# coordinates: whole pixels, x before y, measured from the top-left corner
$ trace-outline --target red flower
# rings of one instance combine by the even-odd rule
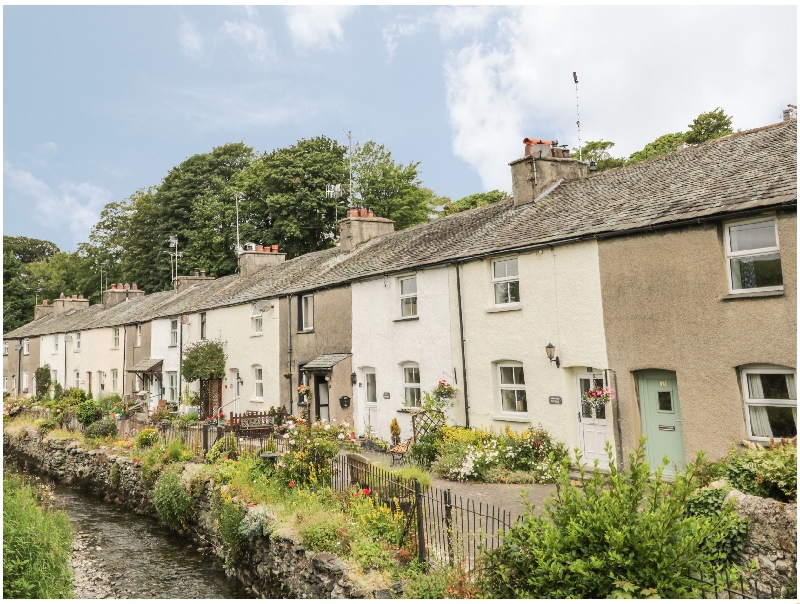
[[[363,488],[363,494],[366,495],[370,495],[371,492],[369,488],[365,488],[364,490]]]
[[[357,492],[354,492],[353,496],[357,498],[360,496],[360,492],[359,491],[355,491]]]
[[[291,481],[288,483],[290,487],[294,487],[295,485],[295,481]]]

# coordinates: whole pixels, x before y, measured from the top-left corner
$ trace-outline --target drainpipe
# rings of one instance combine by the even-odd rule
[[[19,397],[21,393],[22,386],[22,382],[21,361],[23,343],[22,339],[19,340],[18,361],[18,370],[16,384],[16,389],[15,396]]]
[[[64,374],[62,379],[64,380],[64,390],[66,390],[68,382],[67,379],[67,342],[65,341],[63,342],[64,356]],[[65,339],[67,334],[65,332]]]
[[[292,325],[291,316],[292,296],[290,293],[287,298],[287,372],[292,373]],[[289,395],[289,414],[293,416],[293,382],[290,378],[288,387]]]
[[[608,373],[610,370],[613,374],[614,389],[615,393],[614,400],[615,432],[616,439],[617,465],[619,471],[624,470],[624,461],[622,443],[622,433],[619,400],[619,393],[617,385],[617,374],[615,370],[607,369],[605,371],[606,383],[608,383]]]
[[[460,263],[456,263],[457,284],[459,319],[462,361],[462,369],[464,393],[465,409],[465,427],[470,428],[469,414],[468,387],[465,352],[465,342],[463,322],[462,301],[460,278]]]
[[[126,358],[127,336],[127,325],[123,325],[122,329],[123,333],[123,350],[122,379],[122,395],[123,401],[125,396],[125,388],[127,373]]]
[[[183,325],[182,318],[179,314],[179,320],[178,318],[179,326],[179,369],[177,378],[178,380],[178,402],[180,405],[182,389],[181,387],[182,375],[182,354],[183,346],[182,327]]]

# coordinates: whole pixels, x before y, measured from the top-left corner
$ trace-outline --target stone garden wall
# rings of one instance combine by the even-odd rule
[[[755,561],[759,567],[752,576],[760,584],[777,586],[782,585],[797,585],[797,503],[783,503],[775,500],[745,494],[736,490],[731,490],[725,500],[732,499],[738,515],[749,519],[751,530],[749,540],[741,555],[743,562]]]
[[[392,598],[394,592],[388,588],[377,586],[366,587],[359,584],[359,579],[340,558],[328,553],[306,551],[299,537],[286,530],[279,530],[269,536],[250,540],[236,567],[236,577],[256,596],[267,598],[359,598],[369,597]],[[140,465],[127,457],[110,455],[102,450],[85,450],[74,441],[54,438],[41,438],[37,432],[31,430],[21,436],[3,435],[4,455],[11,454],[27,464],[29,471],[49,476],[58,482],[77,486],[136,513],[158,517],[142,481]],[[215,535],[211,511],[212,491],[208,482],[195,502],[195,519],[183,536],[196,542],[207,551],[224,559],[222,543]],[[119,469],[112,482],[112,468],[115,463]]]

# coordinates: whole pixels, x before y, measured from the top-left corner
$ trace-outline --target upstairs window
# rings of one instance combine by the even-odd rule
[[[300,310],[300,326],[302,331],[309,331],[314,329],[314,295],[306,295],[301,297]]]
[[[53,338],[53,353],[58,353],[59,343],[59,339],[58,335],[54,335]]]
[[[205,340],[207,336],[206,335],[206,313],[200,313],[200,336],[201,340]]]
[[[402,278],[399,280],[400,292],[400,302],[401,318],[418,317],[417,302],[417,283],[416,276],[411,277]]]
[[[23,354],[25,355],[29,355],[30,351],[30,343],[29,338],[25,338],[24,340],[23,347]]]
[[[82,333],[78,332],[75,335],[75,350],[80,352],[81,348],[81,334]]]
[[[264,392],[263,379],[263,368],[259,365],[254,366],[254,397],[257,399],[263,399]]]
[[[8,378],[7,376],[3,376],[3,390],[4,392],[8,392]]]
[[[4,356],[7,356],[8,354],[9,347],[8,342],[4,342],[3,345],[3,352]]]
[[[498,365],[501,406],[503,412],[527,412],[527,406],[524,373],[523,366],[520,364],[503,363]]]
[[[119,348],[120,340],[120,327],[119,329],[118,327],[113,329],[113,347],[115,348]]]
[[[421,395],[420,376],[419,366],[416,363],[412,364],[410,363],[403,366],[404,388],[404,402],[405,406],[416,407],[420,406]]]
[[[514,259],[500,260],[492,262],[492,277],[494,289],[494,299],[495,305],[517,303],[520,301],[519,288],[519,282],[518,259]]]
[[[257,304],[253,304],[251,312],[251,329],[253,334],[261,334],[263,330],[263,320],[262,311],[259,309]]]
[[[776,219],[761,219],[732,223],[725,225],[725,238],[727,269],[730,293],[778,290],[783,290],[781,262]]]
[[[797,404],[795,378],[795,371],[786,369],[754,368],[742,370],[742,384],[745,404],[749,438],[753,440],[768,441],[772,438],[794,438],[797,434]]]
[[[142,345],[142,325],[137,323],[136,328],[136,346],[139,347]]]
[[[178,345],[178,319],[170,319],[170,346],[174,347]]]

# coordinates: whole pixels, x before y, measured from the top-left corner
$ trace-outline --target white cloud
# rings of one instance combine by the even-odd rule
[[[195,58],[202,56],[205,44],[203,36],[194,25],[184,18],[182,23],[178,28],[178,38],[180,46],[184,53],[190,57]]]
[[[389,54],[389,60],[392,59],[397,48],[399,39],[403,37],[408,37],[417,34],[429,22],[430,18],[425,17],[414,20],[409,20],[405,19],[401,16],[398,21],[393,22],[382,30],[383,40]]]
[[[579,76],[581,141],[604,139],[616,142],[614,155],[627,156],[662,134],[685,129],[695,115],[722,106],[734,119],[734,127],[746,129],[779,121],[781,109],[797,95],[796,9],[792,7],[582,7],[524,7],[507,10],[499,18],[492,42],[476,40],[448,54],[445,66],[448,111],[453,134],[453,151],[477,170],[486,189],[510,189],[510,175],[507,163],[521,155],[524,136],[557,139],[573,148],[577,146],[575,87],[571,75],[576,70]],[[742,33],[732,38],[730,32]]]
[[[355,11],[355,7],[349,6],[333,6],[320,5],[316,6],[295,6],[285,7],[284,11],[287,25],[295,51],[302,53],[308,50],[331,50],[344,40],[344,31],[341,23]]]
[[[249,58],[254,61],[262,62],[271,55],[268,36],[263,27],[254,21],[257,17],[255,10],[251,7],[246,7],[248,19],[237,21],[225,21],[220,28],[220,32],[223,38],[229,38],[241,46]]]
[[[33,211],[28,214],[45,227],[65,227],[79,240],[86,240],[92,226],[97,222],[101,208],[112,199],[111,193],[99,186],[89,183],[64,182],[55,190],[29,172],[4,159],[4,185],[19,196],[33,203]]]
[[[47,141],[37,146],[37,151],[44,155],[53,155],[57,153],[57,145],[53,142]]]

